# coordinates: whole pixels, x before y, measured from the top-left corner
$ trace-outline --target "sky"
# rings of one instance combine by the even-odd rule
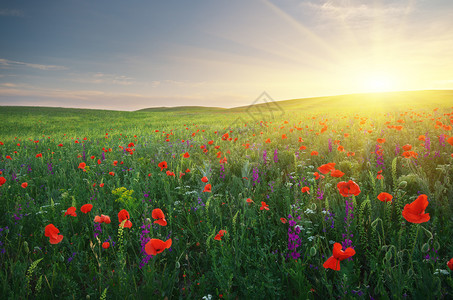
[[[135,110],[150,107],[197,105],[229,108],[251,104],[265,91],[275,100],[367,92],[438,89],[453,89],[453,0],[247,0],[195,0],[191,1],[121,0],[63,0],[57,1],[1,0],[0,5],[0,105],[50,106],[123,110]]]

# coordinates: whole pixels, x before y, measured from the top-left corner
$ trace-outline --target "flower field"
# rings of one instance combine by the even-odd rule
[[[281,114],[257,112],[149,111],[126,112],[48,108],[0,107],[0,288],[2,299],[185,299],[410,299],[452,299],[453,292],[453,107],[447,102],[443,105],[400,106],[396,109],[358,110],[316,107],[287,110]]]

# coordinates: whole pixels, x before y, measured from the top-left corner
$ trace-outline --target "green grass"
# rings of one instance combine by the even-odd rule
[[[210,295],[215,299],[315,299],[323,298],[373,299],[450,299],[453,294],[452,272],[445,263],[453,257],[453,146],[443,141],[452,134],[452,91],[422,91],[373,95],[356,95],[290,100],[264,106],[229,109],[163,108],[131,112],[35,107],[0,107],[0,169],[7,182],[0,187],[0,292],[3,299],[97,299],[104,296],[108,299],[198,299]],[[403,218],[401,212],[405,205],[415,200],[420,193],[428,195],[430,220],[421,224],[411,224]],[[340,272],[323,268],[323,264],[332,254],[333,242],[344,242],[346,232],[356,253],[350,260],[342,260]],[[172,239],[172,246],[145,263],[142,242],[145,238]],[[361,194],[349,199],[354,209],[347,218],[345,198],[337,191],[337,182],[353,180],[360,186]],[[345,173],[341,179],[325,175],[316,181],[314,174],[318,167],[329,162],[336,163],[335,168]],[[52,246],[44,235],[44,227],[53,223],[64,237],[61,243]],[[129,212],[132,227],[119,230],[117,213],[124,208]],[[164,227],[152,223],[151,211],[161,207],[169,224]],[[103,232],[95,231],[94,216],[103,214],[111,217],[111,224],[100,224]],[[418,158],[404,158],[401,147],[409,143]],[[376,199],[380,192],[388,192],[394,196],[392,203],[384,203]],[[203,192],[202,176],[208,177],[213,192]],[[163,160],[176,176],[169,176],[157,166]],[[93,203],[93,210],[86,215],[79,209],[85,203]],[[63,216],[70,206],[76,206],[77,217]],[[214,238],[220,230],[227,230],[220,242]],[[288,237],[295,238],[298,246],[292,250]],[[130,143],[134,143],[132,156],[125,150]],[[260,210],[262,200],[269,205],[269,210]],[[300,192],[303,186],[310,187],[310,194]],[[86,173],[77,167],[86,161]],[[375,178],[382,169],[383,180]],[[227,132],[232,141],[221,138]],[[280,217],[296,223],[282,223]],[[109,249],[100,246],[109,240]],[[377,138],[386,138],[383,144],[378,143]],[[191,154],[189,158],[181,157],[184,152]],[[402,125],[401,131],[391,126]],[[218,162],[226,156],[227,163]],[[336,150],[340,144],[345,151]]]

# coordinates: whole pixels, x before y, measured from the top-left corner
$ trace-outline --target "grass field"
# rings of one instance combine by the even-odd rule
[[[420,91],[416,92],[350,95],[301,99],[230,109],[190,107],[182,108],[155,108],[132,112],[34,107],[0,107],[0,291],[2,299],[207,299],[452,299],[453,293],[453,91]]]

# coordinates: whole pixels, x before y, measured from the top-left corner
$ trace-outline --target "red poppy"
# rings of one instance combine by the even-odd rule
[[[269,210],[269,205],[265,203],[267,202],[262,201],[261,203],[262,207],[261,205],[260,210]]]
[[[317,168],[322,174],[326,174],[335,169],[334,166],[335,168],[336,163],[326,163],[328,164],[321,165],[321,166]]]
[[[128,147],[134,147],[135,146],[134,143],[132,143],[132,142],[128,144]]]
[[[102,183],[98,185],[100,186],[98,187],[101,187],[101,189],[104,185],[104,183]]]
[[[425,141],[425,139],[426,139],[424,135],[420,135],[418,138],[419,141]]]
[[[41,155],[43,154],[39,153],[37,155],[36,153],[36,158],[41,157],[43,156]]]
[[[401,148],[405,151],[410,151],[412,148],[412,146],[408,144],[405,145]]]
[[[381,193],[377,196],[378,200],[382,201],[383,202],[387,202],[392,201],[393,197],[391,194],[384,192]]]
[[[94,222],[99,223],[104,223],[108,224],[111,223],[110,217],[105,215],[100,214],[102,215],[100,216],[95,216],[94,221]]]
[[[172,240],[170,239],[169,239],[165,242],[159,239],[151,239],[145,246],[145,252],[149,255],[157,255],[157,254],[162,252],[166,249],[170,248],[172,244]]]
[[[331,171],[330,175],[333,177],[339,178],[343,176],[346,173],[344,173],[339,170],[334,170],[332,171]]]
[[[113,165],[116,166],[117,166],[118,162],[116,159],[114,162],[113,160]]]
[[[166,226],[167,224],[167,220],[166,222],[165,216],[162,210],[158,208],[152,211],[152,218],[157,220],[153,222],[156,223],[162,226]]]
[[[201,180],[203,183],[207,183],[208,182],[208,178],[205,176],[201,178]]]
[[[352,195],[358,196],[360,192],[361,192],[359,187],[354,181],[350,180],[347,182],[339,182],[337,185],[339,192],[343,197],[348,197]]]
[[[86,166],[86,163],[82,162],[83,163],[80,163],[78,167],[79,169],[83,169],[84,170]]]
[[[91,204],[84,204],[86,205],[82,205],[81,210],[80,208],[81,212],[82,212],[86,214],[87,213],[91,211],[93,207],[93,205]]]
[[[310,194],[309,190],[311,189],[307,186],[303,187],[301,190],[301,192],[304,193]]]
[[[385,143],[386,139],[385,141],[385,138],[379,138],[378,137],[377,142],[383,144],[381,143]]]
[[[299,147],[299,150],[305,150],[307,147],[303,145]]]
[[[183,154],[184,159],[185,158],[189,158],[190,156],[191,155],[187,152]]]
[[[449,267],[449,269],[453,271],[453,258],[452,258],[447,262],[447,266]]]
[[[451,138],[450,136],[447,140],[448,143],[453,146],[453,135]]]
[[[288,223],[287,222],[287,219],[286,219],[282,217],[281,219],[280,217],[280,221],[284,224]]]
[[[225,230],[220,230],[216,236],[214,238],[215,240],[219,240],[220,241],[221,239],[227,231]]]
[[[21,185],[21,187],[25,189],[28,185],[28,183],[27,182],[23,182]]]
[[[282,139],[287,139],[287,138],[286,134],[282,134]]]
[[[51,244],[57,244],[61,242],[63,238],[63,235],[59,235],[60,230],[56,228],[53,224],[50,224],[45,227],[45,236],[48,237]]]
[[[162,172],[164,170],[162,169],[167,169],[168,166],[166,161],[162,161],[162,162],[158,164],[158,167],[162,168],[161,169]]]
[[[430,216],[429,213],[425,213],[425,210],[429,203],[427,199],[427,195],[423,194],[419,196],[418,197],[418,198],[411,203],[410,204],[406,204],[402,212],[403,217],[409,222],[414,223],[421,223],[426,222],[430,220]]]
[[[64,216],[69,215],[75,217],[77,216],[76,211],[75,213],[76,209],[75,207],[71,207],[69,208],[68,208],[64,215]]]
[[[106,249],[110,247],[110,243],[108,242],[104,242],[102,245],[103,248]]]
[[[127,210],[123,209],[118,214],[119,226],[121,226],[121,224],[125,219],[126,221],[123,227],[127,228],[131,228],[132,224],[129,219],[131,219],[130,218],[129,214]]]
[[[181,177],[185,175],[186,174],[181,172],[180,171],[179,178],[183,178]]]
[[[376,178],[380,180],[383,179],[382,171],[383,172],[381,169],[379,172],[378,170],[378,174]]]
[[[342,249],[342,245],[339,243],[335,243],[333,249],[333,255],[324,262],[323,267],[327,269],[329,268],[333,270],[338,271],[340,270],[340,261],[344,260],[355,255],[356,252],[353,248],[349,247],[343,251]]]
[[[168,171],[166,171],[166,175],[169,176],[175,176],[174,172]]]
[[[247,198],[246,201],[247,203],[251,203],[254,201],[250,198]]]
[[[0,178],[0,186],[1,186],[6,183],[6,179],[2,176]]]
[[[63,147],[63,144],[61,143],[57,146],[62,147]]]
[[[311,154],[311,156],[318,156],[319,153],[316,151],[312,151]]]
[[[206,186],[204,188],[203,192],[211,192],[211,184],[206,184]]]

